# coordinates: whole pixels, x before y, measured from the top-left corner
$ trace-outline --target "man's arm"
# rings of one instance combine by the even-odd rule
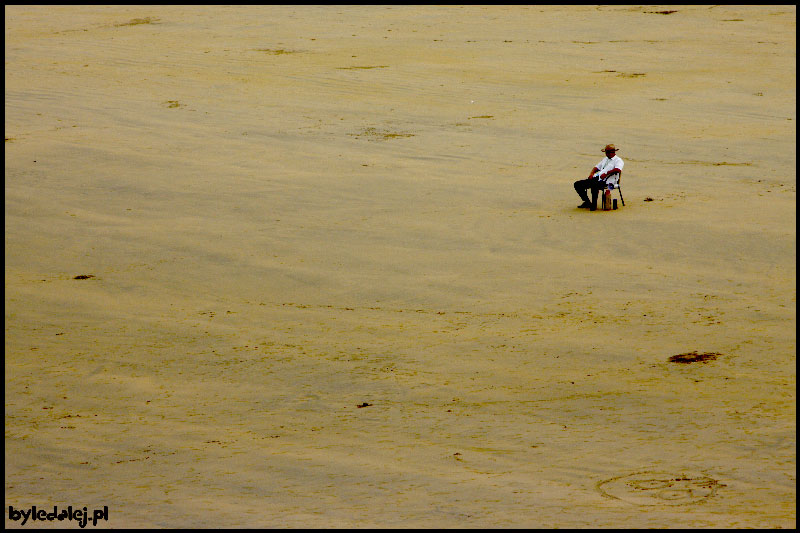
[[[614,167],[600,176],[600,179],[606,179],[612,175],[616,173],[616,174],[620,174],[622,170],[624,165],[624,161],[616,156],[612,161],[614,163]]]
[[[593,168],[590,173],[587,179],[591,179],[593,177],[595,173],[599,171],[600,170],[596,167],[593,167]]]
[[[616,173],[620,173],[621,169],[615,167],[607,172],[600,175],[599,178],[601,180],[605,180],[612,175]]]

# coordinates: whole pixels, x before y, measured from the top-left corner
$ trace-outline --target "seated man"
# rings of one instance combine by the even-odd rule
[[[578,208],[584,208],[588,207],[592,211],[596,210],[598,193],[609,185],[615,185],[618,181],[621,170],[623,169],[624,163],[622,159],[616,155],[616,148],[614,144],[608,144],[603,150],[606,155],[592,170],[588,178],[574,182],[574,187],[583,202]],[[587,189],[591,189],[592,195],[592,201],[590,202],[586,193]]]

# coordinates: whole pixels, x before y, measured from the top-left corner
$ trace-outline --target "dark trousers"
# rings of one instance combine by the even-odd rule
[[[586,191],[591,189],[592,197],[591,204],[595,209],[597,205],[597,200],[599,192],[605,189],[606,183],[596,178],[587,178],[589,179],[579,180],[574,182],[574,187],[581,199],[585,202],[589,202],[588,196]]]

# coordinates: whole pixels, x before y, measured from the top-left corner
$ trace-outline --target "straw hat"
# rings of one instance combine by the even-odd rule
[[[617,151],[617,149],[614,144],[609,144],[605,146],[606,147],[602,150],[603,152],[610,151]]]

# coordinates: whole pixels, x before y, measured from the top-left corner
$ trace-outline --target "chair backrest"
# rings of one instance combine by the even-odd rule
[[[615,186],[612,188],[620,188],[621,182],[622,171],[620,170],[617,174],[617,178]]]
[[[620,197],[623,207],[625,204],[624,199],[622,195],[621,188],[621,181],[622,173],[621,169],[618,175],[617,182],[615,187],[614,187],[617,191]]]

